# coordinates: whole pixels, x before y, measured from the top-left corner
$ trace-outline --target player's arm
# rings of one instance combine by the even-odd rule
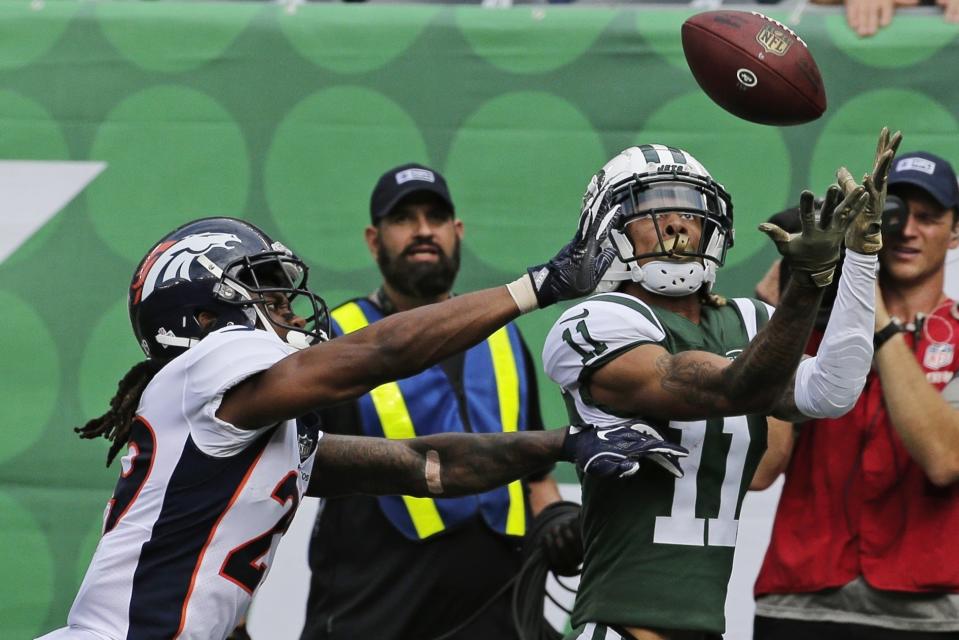
[[[302,350],[285,358],[265,371],[242,382],[228,392],[217,412],[217,417],[240,428],[251,429],[267,426],[301,415],[310,410],[339,403],[359,396],[382,383],[411,375],[483,340],[495,330],[524,312],[544,307],[558,300],[581,296],[593,290],[613,259],[614,248],[600,249],[619,209],[608,197],[583,207],[579,229],[571,242],[546,264],[530,268],[527,274],[509,285],[456,297],[446,301],[395,314],[349,335]]]
[[[815,357],[803,361],[773,412],[776,417],[798,423],[808,418],[834,418],[843,415],[853,407],[863,388],[872,363],[873,350],[872,337],[875,315],[877,255],[882,246],[881,218],[885,203],[887,178],[893,155],[901,140],[901,133],[891,135],[885,127],[880,134],[872,173],[865,176],[861,188],[845,168],[840,169],[838,177],[847,198],[864,188],[866,200],[863,212],[849,226],[845,234],[846,255],[835,303]]]
[[[325,435],[318,445],[309,495],[328,496],[356,493],[379,495],[443,496],[448,497],[481,492],[498,487],[548,466],[561,458],[566,429],[500,434],[439,434],[406,440]]]
[[[800,358],[812,327],[821,297],[821,288],[791,284],[784,294],[780,308],[739,357],[732,361],[722,356],[702,351],[688,351],[672,355],[659,344],[643,344],[619,356],[593,372],[587,383],[587,389],[594,402],[621,412],[664,420],[687,420],[723,415],[743,415],[749,413],[768,413],[779,398]]]
[[[941,394],[928,381],[914,354],[899,333],[882,344],[876,353],[875,360],[883,392],[883,397],[890,420],[910,455],[921,467],[931,482],[938,486],[947,486],[959,480],[959,398],[959,388],[951,382]],[[877,303],[876,330],[886,327],[890,319],[879,297]]]
[[[640,460],[648,456],[671,456],[676,460],[689,454],[684,448],[650,436],[641,429],[622,428],[601,430],[582,425],[544,431],[484,434],[446,433],[401,440],[324,434],[317,446],[313,473],[307,493],[313,496],[329,496],[356,493],[379,495],[406,495],[426,497],[448,497],[487,491],[530,474],[559,460],[574,462],[586,473],[600,477],[628,477],[638,470]]]

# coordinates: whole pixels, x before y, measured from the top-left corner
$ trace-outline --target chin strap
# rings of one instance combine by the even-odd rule
[[[640,284],[649,291],[656,294],[674,297],[684,296],[698,291],[706,281],[706,268],[698,262],[677,262],[662,260],[648,262],[637,269],[641,275]]]

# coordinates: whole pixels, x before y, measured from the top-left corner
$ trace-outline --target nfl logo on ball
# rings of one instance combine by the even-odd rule
[[[758,33],[756,39],[764,48],[769,53],[779,56],[784,56],[792,44],[793,41],[786,32],[767,25]]]

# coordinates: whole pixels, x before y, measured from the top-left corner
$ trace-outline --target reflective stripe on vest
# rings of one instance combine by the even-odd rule
[[[388,382],[371,390],[370,394],[388,439],[405,439],[415,437],[414,427],[398,384],[394,382]],[[418,536],[424,538],[443,530],[444,525],[433,499],[407,496],[402,496]],[[346,334],[363,328],[369,324],[358,304],[349,303],[332,312],[333,317]]]
[[[516,363],[506,327],[502,327],[487,338],[491,354],[499,401],[502,428],[504,433],[518,431],[518,426],[520,401],[519,396]],[[510,503],[506,525],[506,534],[523,536],[526,528],[523,489],[520,481],[514,481],[508,484]]]
[[[519,425],[520,402],[516,363],[507,328],[502,327],[490,336],[487,341],[490,350],[499,403],[502,432],[517,432]],[[390,382],[370,390],[371,399],[387,439],[403,439],[416,437],[415,429],[400,388],[396,382]],[[443,530],[445,526],[433,499],[401,496],[418,536],[424,538]],[[506,521],[505,534],[523,536],[526,530],[526,519],[523,487],[518,479],[508,484],[509,506]],[[332,316],[346,335],[368,326],[369,322],[360,306],[353,301],[333,310]]]

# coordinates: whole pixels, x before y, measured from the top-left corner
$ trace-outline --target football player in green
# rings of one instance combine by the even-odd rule
[[[743,497],[766,445],[766,416],[838,416],[850,409],[861,392],[872,358],[876,253],[881,245],[880,224],[887,171],[900,137],[883,131],[873,171],[859,186],[844,168],[817,210],[811,192],[801,194],[802,233],[790,235],[773,225],[760,226],[797,267],[777,312],[757,299],[722,299],[710,291],[734,236],[731,197],[690,154],[661,144],[630,147],[611,160],[590,182],[584,201],[600,201],[612,191],[612,202],[622,204],[622,218],[609,236],[619,255],[596,294],[566,311],[550,330],[542,356],[547,374],[561,386],[573,421],[596,424],[612,430],[632,429],[682,445],[690,454],[681,463],[670,455],[654,456],[632,479],[619,483],[582,477],[585,560],[568,640],[703,640],[719,638],[725,627],[724,607]],[[833,318],[815,357],[801,361],[824,287],[831,281],[844,241],[847,249]]]

